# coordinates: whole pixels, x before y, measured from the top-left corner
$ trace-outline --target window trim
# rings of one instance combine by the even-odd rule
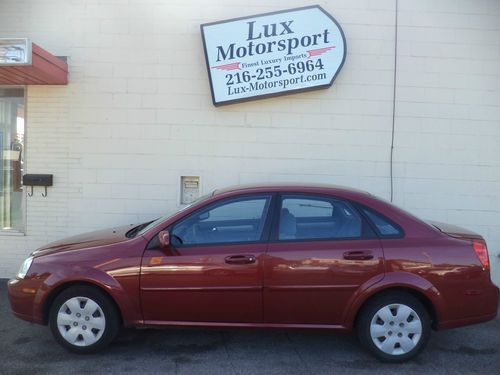
[[[380,239],[400,239],[405,237],[405,232],[401,225],[400,225],[393,220],[389,218],[385,215],[374,209],[365,205],[356,202],[352,202],[357,206],[357,208],[360,213],[370,225],[372,229]],[[368,216],[363,210],[367,210],[379,216],[397,229],[399,233],[394,235],[382,234],[376,225]]]
[[[348,199],[341,198],[334,195],[318,193],[300,192],[279,192],[276,201],[275,214],[273,219],[271,235],[268,243],[281,243],[304,242],[321,242],[344,241],[362,241],[378,239],[378,234],[373,229],[371,223],[369,223],[356,206],[354,202]],[[352,208],[360,217],[363,224],[368,226],[372,233],[372,236],[362,235],[358,237],[339,237],[319,238],[297,239],[279,239],[279,226],[280,214],[282,207],[283,197],[288,195],[289,196],[315,197],[335,200],[348,203]]]
[[[269,199],[269,202],[262,232],[260,239],[255,241],[218,242],[202,244],[187,244],[171,245],[177,249],[185,249],[202,247],[227,246],[268,243],[275,208],[276,194],[272,192],[264,192],[262,193],[256,193],[244,194],[223,198],[206,205],[182,217],[162,230],[168,230],[171,234],[174,227],[182,221],[186,220],[202,211],[211,209],[230,201],[248,200],[248,198],[259,197],[264,197]],[[146,250],[151,250],[158,249],[155,247],[151,247],[152,242],[157,238],[158,232],[151,239],[146,247]]]

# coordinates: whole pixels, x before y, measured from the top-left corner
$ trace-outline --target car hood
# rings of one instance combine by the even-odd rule
[[[38,256],[83,249],[104,246],[128,240],[126,233],[136,225],[135,224],[113,228],[91,232],[65,238],[61,240],[50,243],[41,247],[33,252],[33,256]]]

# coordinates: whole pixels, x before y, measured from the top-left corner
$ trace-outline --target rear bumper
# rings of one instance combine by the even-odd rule
[[[478,298],[474,303],[478,310],[481,312],[475,315],[453,320],[439,321],[436,328],[440,330],[455,328],[475,324],[489,321],[495,319],[498,313],[500,298],[500,290],[496,285],[492,284],[487,293],[478,297]],[[468,303],[472,303],[472,301],[468,301]]]
[[[496,313],[480,316],[474,317],[455,320],[450,321],[440,322],[437,326],[437,330],[442,330],[460,327],[486,322],[495,319],[498,313],[494,312]]]
[[[43,315],[39,312],[42,310],[38,308],[37,297],[40,285],[40,280],[34,279],[21,279],[15,278],[8,281],[8,296],[12,311],[15,316],[21,319],[38,324],[43,324]]]

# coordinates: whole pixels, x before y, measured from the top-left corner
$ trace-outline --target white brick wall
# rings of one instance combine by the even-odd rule
[[[395,202],[420,216],[464,226],[481,233],[488,241],[494,279],[500,284],[500,134],[500,1],[465,1],[399,0],[396,123],[395,150],[394,154],[398,172],[395,181]]]
[[[42,198],[39,191],[27,201],[27,236],[0,236],[0,278],[13,275],[22,259],[37,246],[64,236],[94,229],[149,219],[178,209],[180,175],[201,175],[204,192],[231,184],[261,181],[308,181],[341,184],[364,189],[386,198],[390,196],[389,163],[392,121],[394,61],[395,0],[335,0],[319,2],[341,23],[347,38],[348,52],[345,66],[331,89],[217,108],[212,107],[199,29],[199,23],[306,5],[298,0],[245,1],[75,0],[0,1],[0,37],[29,37],[54,54],[69,56],[70,84],[65,87],[28,87],[27,170],[33,173],[53,173],[56,178],[47,198]],[[422,216],[471,227],[487,237],[493,261],[500,252],[500,2],[496,1],[461,0],[419,1],[399,0],[398,55],[395,150],[395,202]],[[495,279],[500,283],[499,262],[495,262]]]

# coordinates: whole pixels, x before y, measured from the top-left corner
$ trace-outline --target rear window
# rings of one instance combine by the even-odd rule
[[[385,237],[403,237],[403,232],[401,228],[384,216],[379,213],[365,207],[361,208],[365,214],[375,227],[380,236]]]

